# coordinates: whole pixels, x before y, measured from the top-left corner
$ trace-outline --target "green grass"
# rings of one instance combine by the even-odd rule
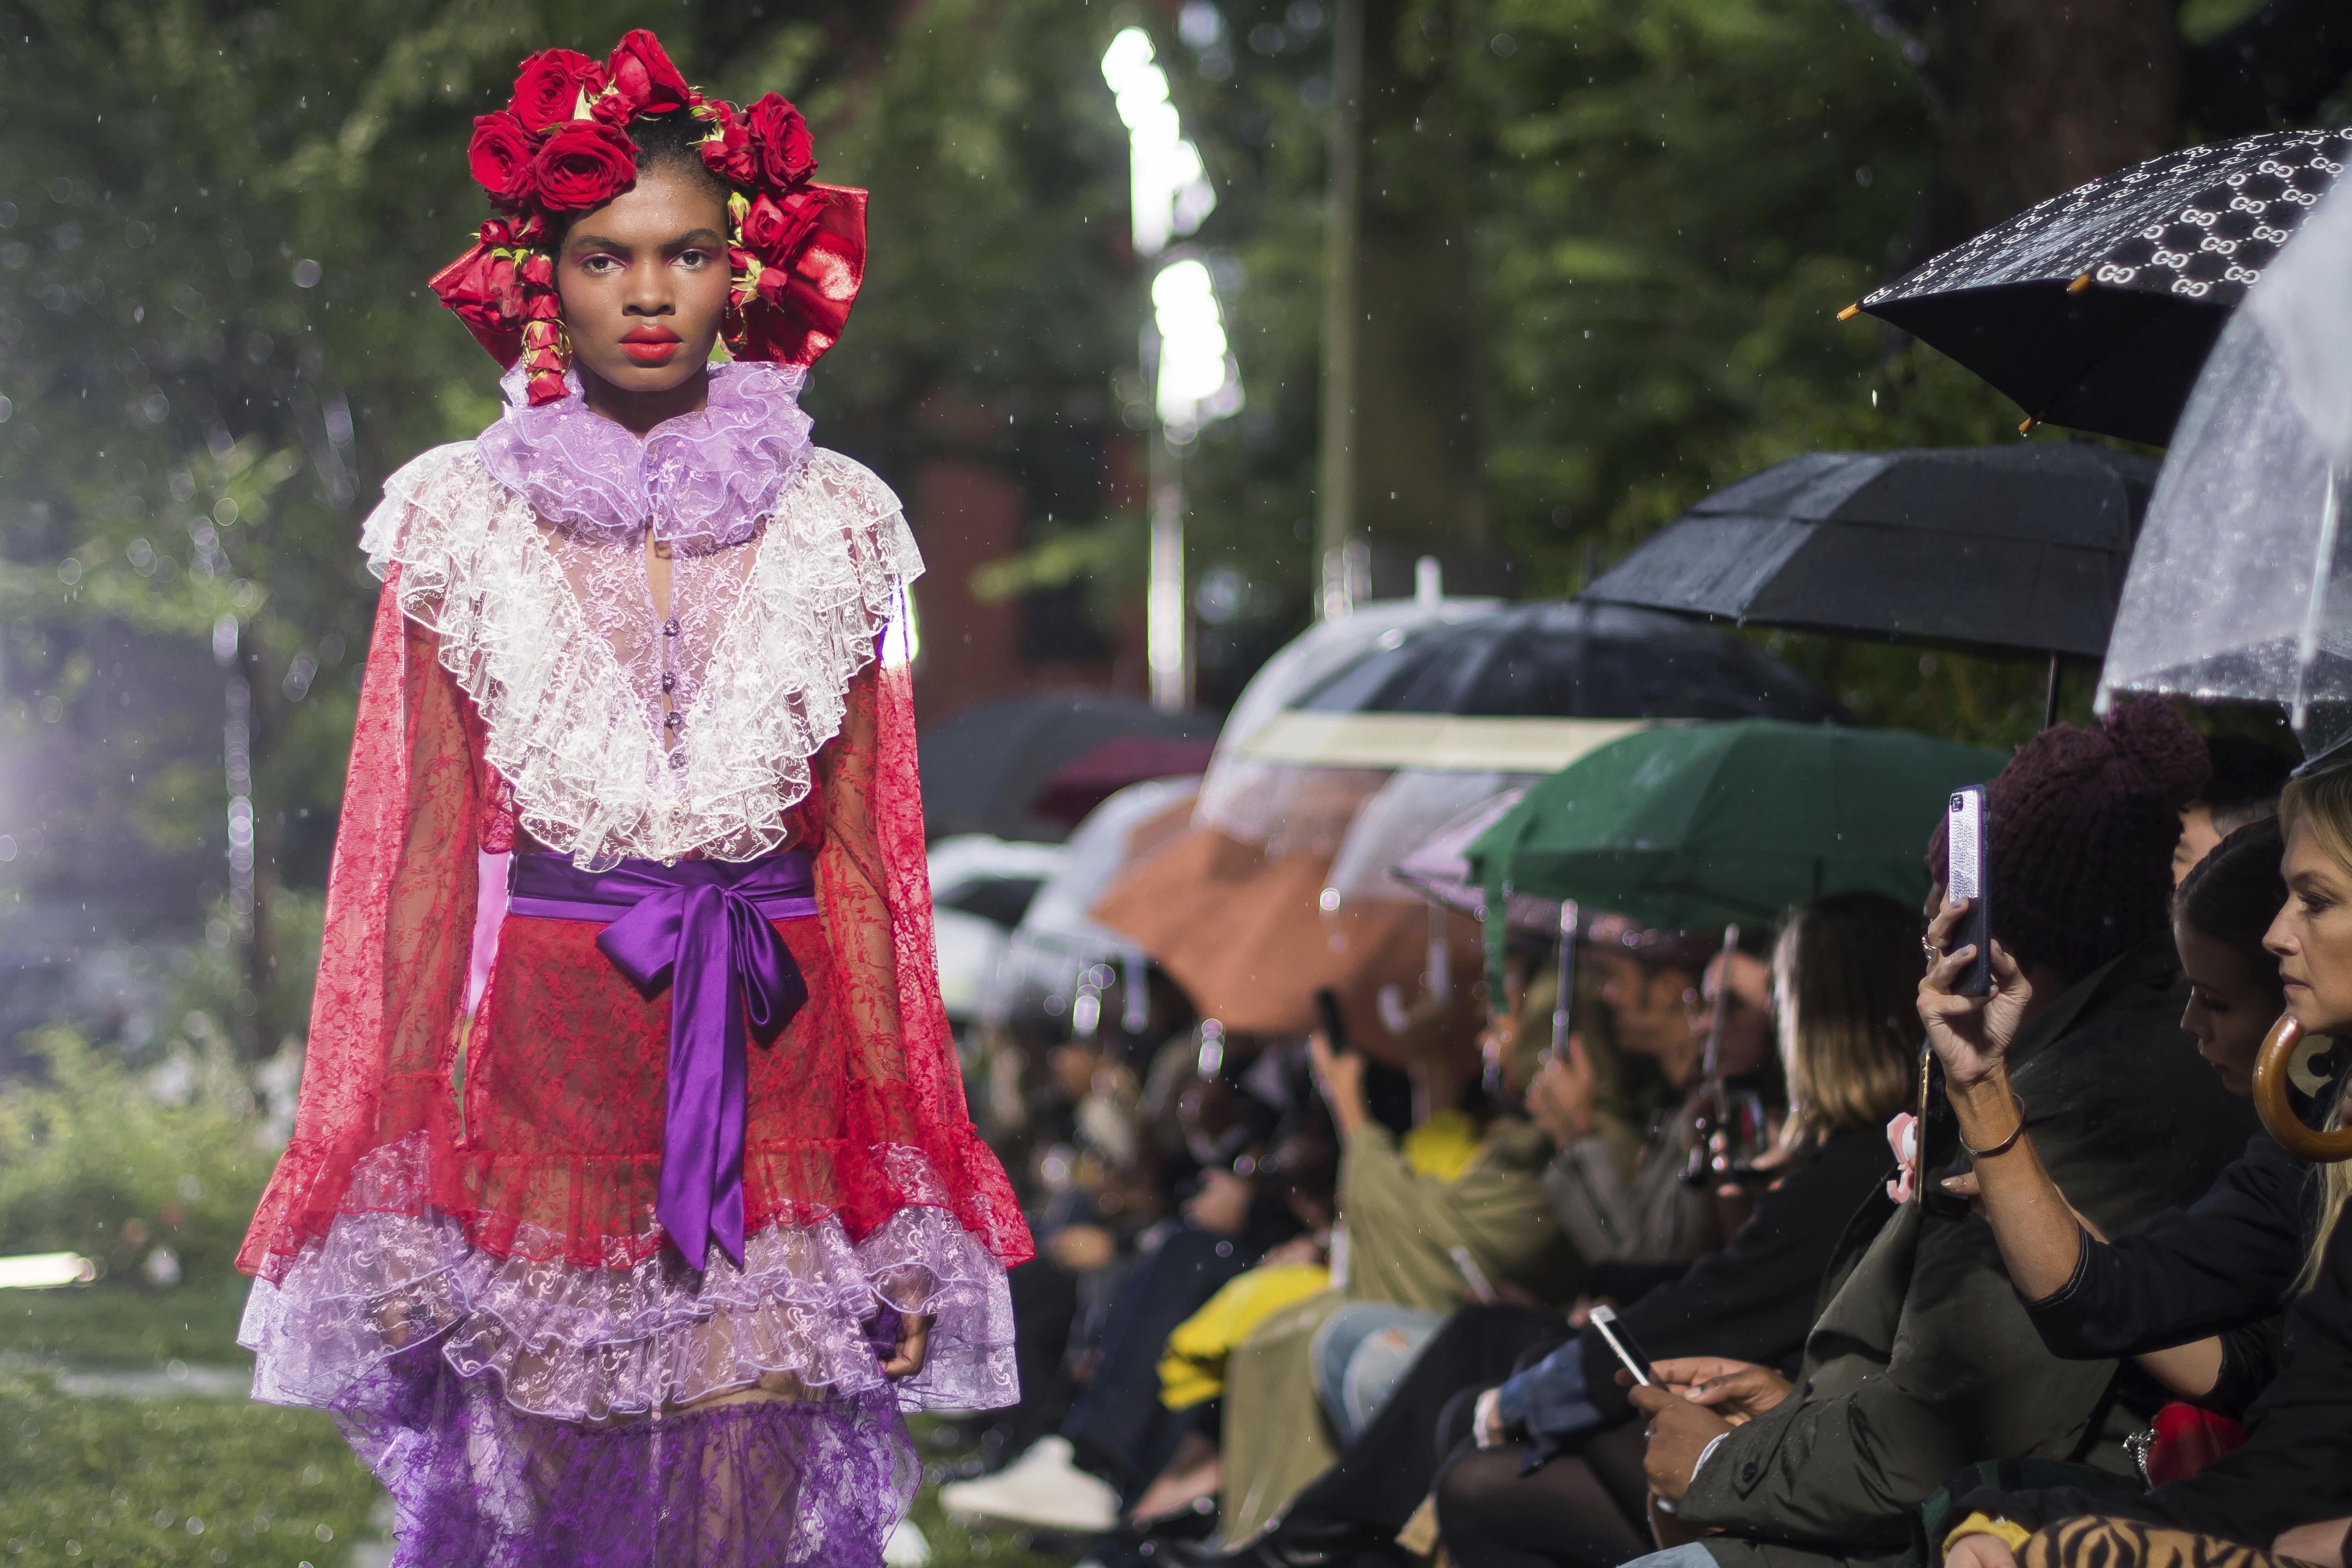
[[[68,1398],[46,1372],[0,1371],[0,1562],[10,1564],[206,1565],[341,1568],[352,1542],[365,1535],[379,1490],[322,1415],[217,1398],[155,1399]]]
[[[0,1358],[32,1358],[100,1366],[141,1366],[177,1360],[226,1366],[247,1366],[251,1359],[235,1342],[244,1301],[245,1280],[237,1276],[228,1282],[188,1285],[170,1291],[152,1293],[116,1286],[0,1291]]]
[[[238,1568],[345,1568],[352,1542],[378,1535],[370,1517],[382,1493],[322,1414],[262,1405],[233,1397],[70,1397],[58,1391],[52,1367],[137,1368],[173,1362],[242,1368],[250,1359],[234,1343],[243,1281],[153,1293],[110,1285],[57,1290],[0,1292],[0,1568],[229,1564]],[[913,1424],[928,1475],[911,1515],[929,1542],[933,1568],[1064,1568],[1072,1559],[1017,1531],[971,1531],[950,1523],[937,1504],[937,1481],[971,1456],[951,1426],[919,1416]]]

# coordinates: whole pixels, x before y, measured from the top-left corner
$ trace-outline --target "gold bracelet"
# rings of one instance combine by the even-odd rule
[[[2026,1111],[2021,1100],[2012,1089],[2011,1098],[2018,1120],[2016,1127],[2005,1139],[1990,1148],[1980,1150],[1969,1146],[1963,1137],[1960,1141],[1961,1149],[1975,1161],[1989,1159],[2006,1153],[2017,1144],[2026,1130]]]

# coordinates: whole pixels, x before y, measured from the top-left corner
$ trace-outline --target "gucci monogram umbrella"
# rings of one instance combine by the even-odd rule
[[[2322,130],[2255,135],[2171,153],[2048,199],[1868,295],[1840,315],[1870,314],[1916,336],[1974,371],[2017,403],[2029,418],[2158,445],[2168,443],[2192,384],[2230,314],[2344,166],[2352,132]]]

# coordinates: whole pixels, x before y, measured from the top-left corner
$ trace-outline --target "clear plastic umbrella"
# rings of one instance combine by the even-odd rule
[[[2346,484],[2352,483],[2352,182],[2333,189],[2296,232],[2225,329],[2183,413],[2125,584],[2100,688],[2101,709],[2113,692],[2169,692],[2203,700],[2272,701],[2284,704],[2307,754],[2316,755],[2352,736],[2352,539],[2341,523]]]

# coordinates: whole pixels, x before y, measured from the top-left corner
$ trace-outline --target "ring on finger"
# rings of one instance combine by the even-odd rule
[[[1932,938],[1922,936],[1921,942],[1924,956],[1930,966],[1941,962],[1946,955],[1944,950],[1938,947]]]

